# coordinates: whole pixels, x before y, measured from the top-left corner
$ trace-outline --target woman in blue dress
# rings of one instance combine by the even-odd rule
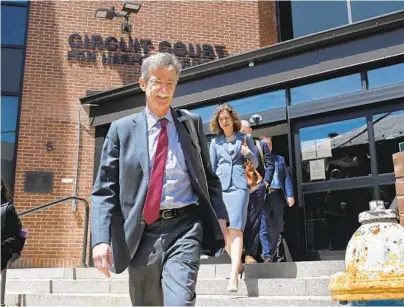
[[[243,245],[243,232],[246,224],[249,195],[249,189],[245,175],[244,163],[248,158],[257,168],[258,164],[258,160],[252,137],[239,132],[241,125],[240,119],[238,115],[230,105],[225,104],[219,106],[216,110],[211,121],[210,126],[212,133],[218,135],[211,141],[210,148],[210,154],[213,170],[219,178],[221,182],[223,193],[223,197],[229,217],[229,225],[225,234],[226,250],[231,258],[232,266],[229,283],[227,290],[231,292],[238,292],[238,275],[244,271],[244,267],[241,260]]]

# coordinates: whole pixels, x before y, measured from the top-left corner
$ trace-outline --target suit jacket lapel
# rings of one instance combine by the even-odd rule
[[[278,173],[278,179],[279,177],[279,169],[278,156],[276,155],[274,155],[274,165],[275,169]]]
[[[228,146],[226,144],[226,139],[224,135],[221,135],[217,137],[216,144],[222,145],[222,146],[225,150],[231,159],[233,158],[233,156],[229,150]]]
[[[195,170],[194,165],[198,165],[199,161],[196,158],[196,148],[193,143],[189,131],[185,128],[185,124],[179,121],[177,114],[175,110],[171,109],[172,114],[178,135],[182,150],[184,155],[185,161],[192,178],[197,178]],[[192,151],[195,151],[193,155]]]
[[[139,160],[144,174],[149,177],[149,161],[148,138],[148,129],[147,125],[146,114],[144,110],[135,117],[133,122],[131,126],[131,130],[134,140],[135,144],[134,149],[137,156]]]
[[[283,188],[284,188],[285,176],[285,171],[281,162],[280,164],[280,158],[278,155],[276,161],[278,172],[278,176],[280,183],[282,187]]]
[[[278,175],[278,181],[280,185],[282,190],[284,191],[284,187],[285,177],[283,172],[283,168],[280,166],[283,164],[280,164],[280,157],[278,155],[274,155],[274,165],[277,171]]]
[[[244,140],[244,135],[238,132],[236,134],[236,148],[234,153],[233,154],[232,158],[234,158],[241,149],[241,146]]]

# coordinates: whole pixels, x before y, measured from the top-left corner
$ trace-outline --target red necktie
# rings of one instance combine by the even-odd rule
[[[168,148],[167,121],[165,118],[160,120],[161,124],[161,129],[159,134],[157,146],[152,170],[151,175],[149,189],[146,198],[145,205],[143,211],[143,216],[145,221],[149,225],[158,219],[159,215],[161,199],[163,184],[163,180],[165,171]]]

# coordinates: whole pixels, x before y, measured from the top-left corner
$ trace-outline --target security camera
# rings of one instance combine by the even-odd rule
[[[255,114],[251,116],[249,121],[250,121],[251,124],[253,124],[257,125],[261,123],[263,119],[261,115],[257,114]]]
[[[130,23],[126,22],[125,22],[121,24],[121,32],[124,33],[130,33],[132,30],[132,25]]]

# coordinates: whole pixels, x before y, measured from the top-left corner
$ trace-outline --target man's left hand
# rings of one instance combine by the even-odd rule
[[[288,204],[289,207],[293,207],[295,203],[295,198],[293,197],[289,197],[287,198]]]

